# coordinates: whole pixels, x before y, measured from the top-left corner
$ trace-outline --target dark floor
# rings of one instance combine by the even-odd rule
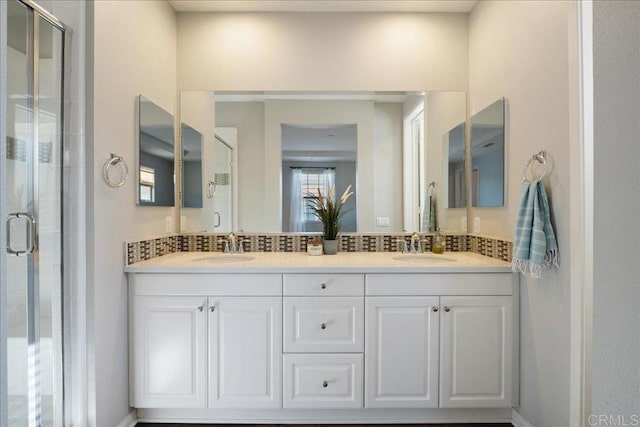
[[[306,427],[512,427],[513,424],[505,423],[491,424],[331,424],[303,425]],[[291,427],[296,425],[294,424],[283,424],[279,425],[275,424],[263,425],[239,424],[167,424],[145,423],[138,423],[136,427]]]

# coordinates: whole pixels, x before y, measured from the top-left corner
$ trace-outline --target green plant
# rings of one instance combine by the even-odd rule
[[[349,191],[352,189],[350,184],[337,202],[335,200],[333,187],[329,187],[326,197],[318,188],[318,194],[308,194],[308,200],[311,208],[319,219],[323,224],[323,234],[325,240],[336,240],[337,236],[341,229],[341,219],[351,210],[342,210],[347,199],[354,193]]]

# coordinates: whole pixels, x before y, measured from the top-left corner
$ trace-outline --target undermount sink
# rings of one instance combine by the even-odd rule
[[[393,257],[394,260],[408,262],[417,263],[433,261],[444,261],[453,262],[457,261],[453,258],[447,257],[443,255],[431,254],[405,254],[399,255]]]
[[[250,261],[255,259],[255,257],[250,255],[236,254],[221,254],[217,255],[209,256],[197,258],[192,260],[194,262],[219,263],[224,263],[243,262]]]

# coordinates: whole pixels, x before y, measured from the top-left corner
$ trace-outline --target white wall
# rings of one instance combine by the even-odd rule
[[[174,216],[174,208],[136,207],[135,172],[136,96],[142,94],[170,113],[176,113],[176,15],[169,3],[162,1],[100,1],[93,3],[93,43],[88,47],[93,53],[93,62],[87,65],[93,69],[92,90],[88,95],[93,102],[93,115],[89,118],[88,153],[88,168],[90,172],[87,195],[88,249],[89,323],[90,388],[94,398],[92,413],[97,426],[114,427],[128,414],[127,282],[124,272],[124,241],[164,234],[165,216]],[[126,185],[117,189],[108,187],[103,181],[101,175],[102,166],[112,152],[124,156],[132,175]]]
[[[179,89],[184,90],[364,90],[467,90],[467,15],[414,13],[408,14],[366,13],[182,13],[178,15]]]
[[[504,95],[507,100],[507,130],[506,141],[507,167],[506,171],[507,187],[506,208],[471,208],[472,215],[481,217],[481,233],[507,238],[513,238],[519,200],[522,166],[532,155],[543,149],[547,151],[552,167],[549,175],[544,181],[550,200],[556,234],[559,243],[561,264],[559,271],[545,272],[541,280],[521,279],[521,397],[520,414],[534,426],[569,426],[569,264],[571,253],[569,249],[569,230],[572,208],[569,204],[569,121],[569,39],[578,35],[569,33],[569,8],[575,7],[575,2],[524,2],[484,1],[477,4],[470,17],[469,42],[469,67],[470,113],[475,113]]]
[[[620,416],[629,424],[640,415],[640,254],[640,194],[637,189],[640,182],[640,21],[640,1],[595,1],[593,5],[594,121],[595,168],[594,215],[594,278],[593,301],[592,414]]]
[[[403,231],[403,178],[402,174],[403,166],[403,142],[402,138],[403,126],[403,103],[374,103],[374,113],[373,170],[370,178],[373,184],[373,201],[374,213],[368,220],[372,228],[359,227],[359,231],[393,232]],[[386,217],[390,220],[389,227],[377,227],[376,217]],[[359,178],[357,186],[362,187],[362,179],[367,179],[366,175],[361,175],[365,170],[358,165]],[[367,213],[359,213],[360,216]]]

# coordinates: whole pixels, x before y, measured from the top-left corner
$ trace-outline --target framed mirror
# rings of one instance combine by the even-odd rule
[[[471,185],[470,189],[471,207],[501,207],[505,205],[505,101],[503,97],[472,116],[470,121],[471,125],[470,147],[471,159],[470,171],[471,177]]]
[[[198,123],[199,130],[212,125],[217,136],[219,128],[231,128],[237,131],[237,146],[232,152],[238,159],[233,162],[232,175],[236,175],[237,204],[230,215],[238,219],[233,222],[232,230],[247,232],[313,232],[318,224],[302,209],[303,226],[296,227],[291,212],[297,209],[291,201],[305,195],[292,192],[294,171],[302,171],[307,188],[324,188],[332,183],[339,196],[350,184],[355,194],[348,201],[351,210],[343,222],[343,232],[376,232],[389,233],[421,231],[427,190],[444,202],[435,203],[440,228],[447,231],[461,231],[460,220],[447,211],[446,197],[440,193],[448,187],[443,181],[443,135],[457,124],[466,121],[466,94],[462,92],[226,92],[188,91],[181,94],[181,119],[187,123]],[[209,231],[222,232],[224,221],[217,213],[223,213],[205,197],[202,209],[184,207],[180,214],[189,217],[188,231]],[[208,151],[208,130],[204,134],[203,183],[205,191],[211,178],[207,164],[225,156]],[[435,182],[435,187],[427,187],[429,182]],[[217,185],[216,194],[222,190]]]
[[[174,131],[174,117],[169,113],[148,99],[141,95],[138,98],[138,140],[137,201],[140,206],[175,206],[175,154]]]

